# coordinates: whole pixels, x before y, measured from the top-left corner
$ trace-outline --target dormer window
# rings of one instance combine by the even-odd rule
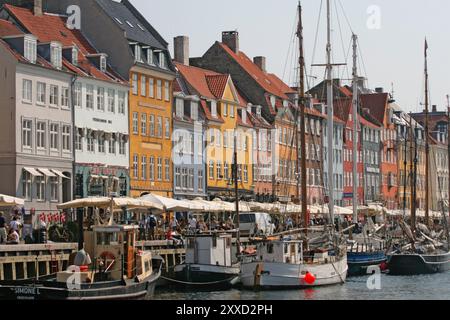
[[[58,69],[61,69],[62,67],[62,46],[58,43],[52,43],[51,46],[50,51],[51,49],[51,62],[54,67]]]
[[[212,117],[218,118],[217,117],[217,104],[215,100],[212,100],[211,103],[211,113]]]
[[[179,118],[183,118],[184,116],[184,103],[183,99],[179,98],[177,98],[176,101],[176,116]]]
[[[198,121],[198,103],[194,101],[191,101],[191,119],[195,121]]]
[[[72,52],[72,64],[76,66],[78,66],[78,49],[75,47],[73,47]]]
[[[242,121],[245,125],[247,122],[247,113],[245,109],[242,109]]]
[[[153,50],[149,47],[147,50],[147,63],[151,65],[153,65],[154,64],[153,59]]]
[[[261,116],[262,112],[262,110],[261,106],[258,106],[257,109],[257,115],[260,116]]]
[[[270,96],[270,100],[272,107],[275,107],[276,101],[276,97],[274,96]]]
[[[32,63],[36,63],[37,55],[37,39],[31,36],[26,36],[24,39],[24,56],[28,61]]]
[[[140,45],[136,43],[132,43],[129,45],[131,45],[134,52],[135,60],[135,62],[142,62],[142,49]]]
[[[159,59],[160,65],[160,67],[166,69],[167,67],[167,63],[166,56],[164,52],[160,52],[159,55],[160,55]]]
[[[102,55],[100,57],[100,69],[102,72],[106,72],[107,68],[107,61],[106,56]]]

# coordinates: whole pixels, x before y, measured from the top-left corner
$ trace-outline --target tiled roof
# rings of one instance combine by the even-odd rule
[[[278,82],[278,81],[282,81],[277,78],[278,80],[264,72],[255,64],[253,62],[246,54],[241,51],[237,54],[226,45],[220,42],[220,46],[258,83],[265,91],[278,97],[285,100],[288,100],[288,98]]]
[[[341,98],[334,101],[334,115],[338,118],[346,123],[348,122],[350,113],[352,112],[352,99],[350,98]]]
[[[100,80],[109,81],[124,84],[127,83],[112,70],[108,68],[107,72],[102,72],[91,63],[86,56],[90,54],[96,54],[98,53],[89,43],[79,30],[71,30],[66,27],[66,17],[50,14],[44,14],[41,16],[35,16],[31,10],[8,5],[4,6],[18,22],[30,33],[37,37],[39,42],[46,43],[53,41],[59,41],[64,47],[77,46],[79,50],[79,67],[72,65],[67,60],[63,59],[63,65],[71,71],[83,76],[90,76]]]
[[[380,126],[377,124],[366,119],[364,116],[360,115],[359,118],[360,124],[366,127],[368,127],[374,129],[380,129]]]
[[[167,44],[151,25],[143,18],[131,4],[129,1],[118,2],[111,0],[95,0],[99,5],[114,22],[118,26],[126,33],[126,37],[131,40],[148,45],[154,48],[163,49],[167,49]],[[116,20],[119,19],[120,23]]]
[[[297,91],[290,87],[280,79],[277,75],[270,73],[268,73],[267,76],[272,83],[282,92],[286,94],[293,94],[297,93]]]
[[[20,35],[24,34],[24,32],[20,30],[17,26],[10,22],[6,20],[0,19],[0,37],[11,36],[16,35]]]
[[[229,76],[218,73],[212,71],[191,66],[187,66],[179,63],[174,63],[177,69],[189,86],[193,88],[199,96],[210,99],[221,99],[225,90]]]
[[[388,100],[389,96],[388,93],[376,93],[374,94],[365,94],[361,95],[361,102],[362,108],[366,108],[370,111],[370,115],[374,117],[377,121],[383,124],[384,122],[386,110],[388,104]]]

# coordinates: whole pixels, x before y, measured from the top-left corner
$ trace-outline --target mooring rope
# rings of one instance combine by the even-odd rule
[[[237,277],[235,276],[231,277],[227,279],[213,282],[204,282],[200,283],[194,282],[188,282],[177,280],[170,278],[166,278],[168,277],[161,276],[161,278],[168,281],[186,285],[209,285],[218,284],[231,281],[232,280]]]

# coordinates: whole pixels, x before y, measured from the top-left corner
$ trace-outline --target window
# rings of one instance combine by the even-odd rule
[[[50,149],[54,150],[58,150],[59,146],[58,135],[59,137],[59,125],[54,123],[53,122],[50,126]]]
[[[100,57],[100,71],[102,72],[106,72],[107,68],[107,61],[105,56],[103,55],[101,56]]]
[[[217,161],[216,165],[217,179],[217,180],[221,180],[222,178],[222,166],[220,161]]]
[[[188,189],[192,191],[194,188],[194,169],[190,168],[188,172],[189,172],[188,175],[189,176],[188,179]]]
[[[95,152],[94,145],[94,139],[91,134],[87,138],[87,151],[90,152]]]
[[[149,78],[149,96],[150,98],[154,98],[154,80],[153,78]]]
[[[78,66],[78,49],[75,47],[73,47],[72,50],[72,64],[76,66]]]
[[[25,102],[31,103],[32,101],[32,81],[30,80],[24,79],[23,81],[22,96],[22,100]]]
[[[134,178],[138,179],[138,169],[139,171],[138,164],[139,166],[138,161],[138,155],[136,154],[134,154],[133,159],[133,174]]]
[[[113,89],[108,89],[108,112],[116,113],[115,112],[115,90]],[[119,108],[120,110],[120,107]]]
[[[142,50],[140,46],[136,44],[134,49],[135,57],[135,61],[138,62],[142,62],[142,56],[141,58]]]
[[[45,181],[45,177],[41,176],[40,177],[36,177],[36,196],[38,201],[45,201]]]
[[[141,77],[141,96],[145,97],[146,95],[146,78],[143,74]]]
[[[211,113],[212,117],[217,117],[217,105],[216,101],[211,101]]]
[[[41,82],[37,82],[37,100],[36,98],[37,104],[45,104],[46,102],[46,84]]]
[[[146,179],[147,181],[147,158],[146,156],[142,156],[141,161],[141,179],[145,181]]]
[[[76,83],[74,87],[74,105],[78,107],[81,107],[82,105],[82,84],[80,83]],[[44,97],[45,95],[45,84],[44,86]],[[44,100],[45,102],[45,97]]]
[[[247,183],[248,181],[248,165],[244,165],[243,173],[244,175],[244,182]]]
[[[126,92],[124,92],[120,91],[119,94],[118,111],[121,114],[125,114],[126,112],[125,108],[126,98]],[[112,112],[114,112],[113,110]]]
[[[137,74],[133,74],[132,77],[132,91],[133,95],[138,95],[138,76]]]
[[[82,136],[79,131],[80,130],[77,130],[76,135],[75,146],[75,150],[79,151],[83,151],[82,140]]]
[[[62,68],[62,47],[58,44],[52,44],[51,47],[51,62],[55,68],[60,69]]]
[[[226,180],[230,180],[229,173],[229,166],[227,162],[224,162],[224,179]]]
[[[37,44],[36,40],[37,39],[25,37],[24,48],[24,57],[30,62],[34,64],[35,62],[36,64],[37,50]]]
[[[142,115],[141,113],[141,134],[142,136],[146,136],[147,134],[147,114],[143,113]]]
[[[165,81],[165,94],[164,92],[165,101],[169,102],[170,100],[170,86],[169,81]]]
[[[162,181],[162,174],[163,176],[162,169],[162,158],[158,158],[158,164],[157,162],[158,169],[157,167],[158,171],[157,173],[158,175],[158,181]]]
[[[162,82],[161,80],[157,80],[157,98],[158,100],[162,100]]]
[[[155,159],[154,157],[150,157],[150,175],[149,177],[151,181],[154,181],[155,179]]]
[[[46,147],[46,123],[44,122],[37,122],[36,135],[37,135],[36,140],[36,142],[37,148],[41,149],[45,149]]]
[[[165,134],[164,134],[166,139],[170,139],[170,120],[169,118],[165,118],[165,126],[164,128]]]
[[[22,194],[23,198],[27,200],[31,200],[32,182],[32,177],[30,173],[26,171],[24,171],[22,177]]]
[[[210,180],[214,180],[214,161],[210,161],[209,168],[209,178]]]
[[[66,125],[64,125],[62,129],[62,147],[63,151],[70,151],[71,149],[70,142],[71,144],[71,127]]]
[[[59,200],[59,184],[58,177],[50,177],[50,200],[55,202]]]
[[[105,111],[105,89],[101,87],[98,87],[97,90],[97,110],[104,111]]]
[[[158,116],[157,121],[157,136],[158,138],[162,138],[162,130],[163,122],[162,117]]]
[[[177,99],[176,100],[176,116],[180,118],[183,118],[184,116],[184,100],[179,98]]]
[[[133,132],[135,135],[139,134],[139,132],[138,125],[139,127],[138,120],[139,122],[138,118],[138,114],[137,112],[133,112],[132,125],[133,123]]]
[[[169,159],[166,158],[165,161],[165,181],[170,181],[170,163]]]
[[[223,111],[222,113],[225,118],[227,115],[228,104],[224,103],[223,106]]]
[[[176,168],[175,171],[175,188],[179,190],[180,188],[181,190],[181,168]]]
[[[108,147],[109,154],[111,154],[115,155],[116,153],[116,141],[112,138],[111,137],[108,141],[108,143],[109,149]]]
[[[94,107],[94,86],[92,85],[87,85],[86,88],[86,108],[89,109],[93,109]]]
[[[150,115],[149,125],[150,127],[149,132],[150,130],[149,135],[153,137],[155,136],[155,119],[154,115]]]
[[[183,189],[187,189],[188,187],[188,169],[186,168],[182,168],[182,187]]]
[[[100,134],[98,138],[98,152],[101,153],[105,153],[105,138],[103,134]]]
[[[65,87],[62,87],[61,94],[61,106],[64,107],[68,108],[69,106],[69,89]]]
[[[155,64],[153,62],[153,50],[151,48],[147,48],[147,63],[151,65]]]
[[[119,142],[119,154],[122,155],[126,155],[126,141],[124,139],[120,139]]]
[[[233,118],[235,117],[235,107],[232,105],[230,105],[229,110],[230,117]]]
[[[58,106],[58,86],[52,85],[50,85],[50,102],[49,100],[50,105],[54,106]]]
[[[203,170],[199,169],[198,172],[198,189],[199,191],[203,191],[204,187],[203,189],[204,180],[203,175]]]
[[[23,147],[30,148],[32,148],[32,121],[30,120],[24,120],[22,124],[22,143]]]

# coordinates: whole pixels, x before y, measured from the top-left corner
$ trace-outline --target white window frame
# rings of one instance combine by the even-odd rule
[[[105,88],[103,87],[97,87],[97,110],[100,111],[104,112],[105,110]]]
[[[86,85],[86,108],[89,109],[93,110],[94,108],[94,86],[90,84]]]
[[[66,152],[70,152],[72,150],[71,143],[71,127],[67,125],[63,125],[62,128],[62,150]]]
[[[164,98],[166,102],[170,102],[170,85],[169,81],[165,81],[164,86]]]
[[[108,88],[108,112],[115,113],[115,109],[116,99],[115,90],[110,88],[109,90]]]
[[[32,136],[33,124],[32,120],[26,119],[25,118],[22,122],[22,144],[23,148],[28,149],[32,149],[33,145],[32,140],[33,142]]]
[[[27,79],[23,79],[22,86],[22,101],[25,103],[32,103],[32,80]]]

